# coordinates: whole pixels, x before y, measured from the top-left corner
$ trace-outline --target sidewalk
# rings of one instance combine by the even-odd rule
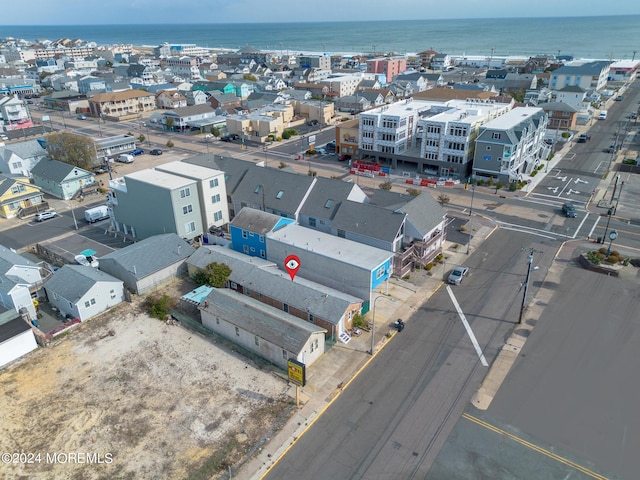
[[[251,459],[233,474],[233,478],[245,480],[262,478],[277,461],[340,395],[349,384],[369,363],[375,356],[370,355],[371,335],[364,331],[359,337],[355,337],[347,344],[338,343],[307,371],[307,385],[300,389],[301,406],[281,430]],[[468,257],[466,246],[456,248],[454,242],[446,241],[442,251],[447,261],[436,265],[429,273],[424,270],[412,272],[407,279],[393,279],[389,281],[387,291],[384,286],[375,307],[375,352],[378,353],[388,342],[392,341],[396,333],[391,324],[398,318],[408,321],[414,312],[442,286],[444,277],[453,265],[465,263]],[[471,253],[495,230],[495,226],[486,218],[474,215],[468,222],[468,229],[473,231],[469,252]],[[366,316],[369,321],[373,320],[373,309]],[[290,394],[295,399],[295,387],[291,387]]]

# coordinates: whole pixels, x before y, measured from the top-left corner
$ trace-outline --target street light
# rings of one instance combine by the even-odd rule
[[[616,230],[612,230],[609,235],[610,242],[609,245],[607,252],[607,257],[611,254],[611,250],[612,242],[617,238],[618,234]]]
[[[613,214],[613,207],[610,207],[608,210],[608,218],[604,234],[600,243],[604,243],[606,238],[612,214]]]
[[[379,299],[384,298],[394,303],[395,303],[395,299],[388,297],[384,295],[380,295],[374,299],[373,306],[372,321],[371,344],[370,354],[373,355],[374,353],[375,331],[375,320],[376,304]]]
[[[470,207],[469,216],[473,215],[472,214],[473,204],[475,189],[475,184],[472,183],[472,194]]]
[[[526,302],[527,291],[528,291],[529,280],[533,262],[535,249],[531,249],[527,260],[528,264],[527,272],[524,286],[524,290],[523,297],[519,317],[518,324],[522,323]],[[537,269],[538,267],[533,268]]]

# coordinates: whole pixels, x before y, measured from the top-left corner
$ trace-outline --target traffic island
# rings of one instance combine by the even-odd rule
[[[617,250],[612,250],[602,247],[597,250],[593,250],[579,255],[578,260],[581,266],[586,269],[594,272],[617,277],[627,269],[633,269],[640,266],[640,258],[632,259],[621,254]]]

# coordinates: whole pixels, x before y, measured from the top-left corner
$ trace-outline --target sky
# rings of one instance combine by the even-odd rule
[[[154,24],[189,23],[253,23],[331,21],[490,18],[590,16],[617,15],[640,15],[640,2],[636,0],[612,0],[604,2],[577,0],[537,0],[531,3],[520,0],[457,0],[453,3],[440,0],[326,0],[315,2],[308,0],[206,0],[178,2],[174,0],[32,0],[24,1],[2,0],[10,3],[10,7],[1,9],[0,25]]]

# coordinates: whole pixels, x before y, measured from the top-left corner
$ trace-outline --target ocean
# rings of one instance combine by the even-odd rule
[[[456,56],[466,55],[503,56],[530,56],[544,54],[572,55],[576,58],[605,59],[633,59],[640,44],[640,15],[621,16],[542,18],[425,20],[359,22],[353,21],[334,22],[226,24],[104,25],[0,26],[0,38],[11,37],[29,40],[42,39],[76,38],[104,45],[122,43],[143,46],[156,46],[164,42],[195,44],[205,48],[238,49],[249,45],[260,49],[285,53],[311,52],[385,54],[391,52],[398,54],[415,53],[429,49]]]

